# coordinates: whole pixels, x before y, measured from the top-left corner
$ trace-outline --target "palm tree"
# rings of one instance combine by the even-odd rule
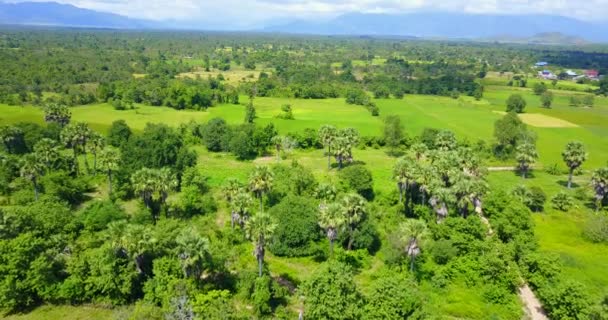
[[[517,147],[516,152],[516,159],[518,163],[518,168],[522,173],[522,178],[526,180],[527,174],[532,164],[536,161],[537,157],[538,159],[538,154],[535,147],[533,143],[529,142],[524,142]]]
[[[71,113],[67,106],[63,105],[55,104],[50,104],[45,107],[45,122],[50,123],[55,123],[59,124],[62,128],[66,126],[70,121],[71,117]]]
[[[432,184],[438,179],[431,165],[426,162],[422,162],[417,166],[416,175],[416,184],[417,184],[421,194],[421,202],[424,206],[426,204],[426,200],[427,194],[429,194],[431,190]]]
[[[39,160],[40,159],[46,168],[47,172],[51,170],[54,166],[55,162],[59,159],[60,156],[56,141],[47,138],[43,138],[35,144],[34,148],[34,152]]]
[[[367,211],[366,206],[366,202],[364,198],[357,194],[348,194],[341,200],[341,207],[342,207],[345,219],[345,223],[348,229],[349,235],[349,239],[347,247],[347,250],[351,250],[354,240],[354,233],[355,229],[364,217]]]
[[[333,153],[338,163],[338,166],[340,170],[343,168],[343,164],[345,160],[347,160],[350,154],[351,154],[350,147],[348,141],[346,137],[345,137],[340,136],[335,138],[333,145]]]
[[[428,148],[426,144],[422,143],[416,143],[410,147],[411,154],[415,157],[416,160],[420,160],[425,156],[428,151]]]
[[[18,145],[20,144],[20,137],[23,137],[23,132],[20,128],[12,126],[0,126],[0,142],[4,143],[5,148],[8,153],[18,153],[19,149]]]
[[[147,264],[145,259],[146,255],[153,247],[157,241],[153,236],[152,231],[148,227],[137,224],[129,224],[124,220],[113,222],[108,226],[106,236],[110,244],[117,254],[125,257],[129,257],[134,262],[136,270],[139,274],[144,274]]]
[[[315,197],[325,203],[328,201],[332,201],[336,199],[337,192],[336,188],[331,184],[326,183],[323,183],[319,184],[315,191]]]
[[[88,146],[90,151],[93,155],[94,157],[93,168],[94,173],[97,174],[97,159],[98,151],[103,149],[105,146],[105,138],[100,134],[94,131],[91,131],[91,134],[89,140],[89,144]]]
[[[84,163],[88,173],[90,173],[90,170],[87,157],[87,144],[92,135],[93,131],[89,128],[88,124],[80,122],[75,124],[74,131],[74,137],[76,140],[78,145],[80,145],[84,158]]]
[[[338,235],[338,231],[344,225],[346,221],[346,217],[344,215],[344,208],[340,204],[336,203],[332,203],[328,205],[321,205],[320,207],[318,219],[319,226],[326,231],[326,234],[330,244],[329,251],[331,256],[333,256],[333,251],[334,243]]]
[[[410,182],[414,180],[415,160],[404,157],[398,160],[395,165],[393,171],[393,177],[397,184],[399,195],[399,202],[403,201],[403,197],[407,191]]]
[[[271,238],[277,225],[269,214],[264,212],[260,212],[249,219],[246,225],[246,231],[247,237],[254,243],[254,255],[258,262],[259,277],[261,277],[263,273],[263,267],[265,252],[265,247],[267,243]]]
[[[241,182],[234,178],[229,178],[226,182],[222,188],[222,193],[226,201],[230,203],[235,196],[239,193],[240,193],[244,190],[244,186]]]
[[[277,136],[279,135],[275,136],[271,139],[271,143],[275,146],[277,161],[278,162],[280,162],[280,153],[283,143],[284,136]]]
[[[156,177],[155,182],[156,183],[155,188],[156,193],[161,206],[164,206],[168,197],[169,192],[175,190],[178,184],[178,182],[175,176],[169,168],[163,168],[159,170],[155,170]]]
[[[75,123],[67,126],[62,130],[61,135],[61,139],[64,144],[69,148],[73,149],[73,155],[74,161],[75,171],[77,175],[79,174],[78,165],[78,155],[79,151],[82,151],[84,155],[85,166],[88,170],[88,162],[86,158],[86,145],[91,133],[91,131],[86,123]]]
[[[209,249],[209,240],[201,236],[192,226],[183,230],[176,239],[177,248],[176,249],[178,258],[179,258],[185,277],[192,277],[197,280],[199,280],[210,258]]]
[[[586,160],[588,156],[582,143],[577,141],[572,141],[567,144],[565,149],[562,153],[563,160],[569,168],[568,189],[572,188],[571,187],[573,174],[575,169],[579,168]]]
[[[249,187],[252,192],[259,198],[260,204],[260,211],[263,211],[263,198],[264,194],[271,190],[273,181],[273,175],[271,171],[268,167],[264,166],[257,166],[251,174],[249,180]]]
[[[154,221],[156,221],[156,216],[152,207],[153,201],[153,195],[156,190],[157,184],[156,179],[156,175],[153,170],[146,168],[142,168],[134,173],[131,177],[131,181],[134,192],[140,194],[143,202],[147,208],[151,211]]]
[[[235,224],[238,223],[243,226],[249,218],[249,209],[254,201],[249,194],[245,192],[240,192],[232,199],[231,204],[231,228],[234,229]]]
[[[599,211],[602,207],[603,202],[606,197],[608,193],[608,168],[600,168],[594,172],[591,179],[591,183],[594,189],[596,201],[596,211]]]
[[[440,185],[440,182],[435,182],[431,188],[433,190],[431,198],[429,202],[433,208],[437,216],[437,223],[441,223],[447,216],[449,212],[447,205],[454,201],[454,196],[451,190]]]
[[[106,172],[108,180],[108,194],[111,195],[112,193],[112,181],[113,173],[120,168],[121,154],[120,150],[112,147],[107,147],[101,151],[100,156],[100,165],[103,171]]]
[[[422,242],[426,239],[429,234],[428,229],[426,225],[423,221],[419,220],[408,220],[400,225],[399,229],[402,241],[405,243],[405,251],[406,255],[410,258],[410,270],[413,271],[414,270],[415,262],[416,257],[421,254],[421,246]]]
[[[332,168],[331,167],[331,158],[332,154],[331,150],[337,136],[337,130],[334,126],[328,125],[323,125],[319,130],[319,141],[327,148],[328,162],[328,169]]]
[[[25,178],[33,184],[35,199],[37,201],[39,197],[38,194],[38,179],[40,176],[43,169],[40,162],[34,154],[26,154],[22,159],[21,165],[20,172],[21,177]]]

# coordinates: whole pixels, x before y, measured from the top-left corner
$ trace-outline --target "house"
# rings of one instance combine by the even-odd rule
[[[553,74],[550,70],[542,70],[544,71],[539,71],[538,76],[543,79],[550,80],[557,79],[557,76]]]
[[[597,70],[592,69],[590,70],[586,70],[584,74],[585,74],[586,77],[590,79],[599,79],[599,71]]]
[[[534,65],[537,67],[544,67],[549,65],[548,62],[542,61],[540,62],[538,62]]]
[[[565,70],[566,75],[570,78],[576,77],[578,74],[575,72],[571,70],[567,70],[566,72]]]

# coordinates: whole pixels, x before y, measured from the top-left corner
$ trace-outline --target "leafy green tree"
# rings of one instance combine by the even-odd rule
[[[320,227],[326,231],[326,235],[329,241],[329,252],[330,256],[333,256],[333,251],[334,243],[338,236],[338,233],[345,223],[347,218],[344,215],[344,210],[339,203],[331,203],[327,205],[324,204],[320,206],[318,221]]]
[[[107,140],[108,144],[114,147],[120,147],[126,144],[132,136],[132,132],[130,128],[124,120],[117,120],[112,123],[108,132]]]
[[[527,174],[530,169],[531,165],[538,159],[538,154],[535,145],[529,142],[525,142],[517,146],[516,152],[516,159],[518,163],[518,168],[522,174],[522,178],[526,179]]]
[[[269,250],[274,254],[278,256],[287,256],[292,257],[313,255],[315,248],[314,243],[321,239],[321,233],[317,221],[317,204],[310,198],[300,196],[290,195],[283,198],[281,202],[270,209],[269,214],[273,217],[277,224],[275,231],[269,245]]]
[[[319,133],[319,141],[327,148],[328,164],[328,169],[332,168],[331,167],[331,162],[332,148],[337,138],[338,131],[334,126],[328,125],[323,125],[319,130],[318,135]]]
[[[369,200],[373,200],[374,196],[372,172],[362,165],[352,165],[340,171],[339,176],[341,182],[349,189],[353,190],[362,196]]]
[[[541,96],[541,102],[542,106],[549,109],[551,106],[553,102],[553,94],[549,91],[545,91]]]
[[[547,86],[546,87],[545,83],[541,82],[542,83],[537,83],[533,86],[533,90],[534,94],[540,96],[548,91]]]
[[[349,235],[348,239],[347,250],[351,250],[355,236],[355,231],[358,227],[360,222],[364,219],[364,217],[367,213],[367,206],[366,202],[364,198],[357,194],[346,194],[340,202],[345,220],[345,226]]]
[[[421,249],[422,243],[426,240],[429,235],[429,232],[425,222],[420,220],[407,220],[406,222],[402,223],[399,227],[401,238],[405,246],[404,247],[405,254],[410,258],[410,270],[413,271],[414,270],[415,262],[416,257],[421,254]]]
[[[507,107],[506,111],[508,112],[523,113],[527,104],[523,97],[521,95],[517,94],[512,94],[507,100],[506,105],[507,103]]]
[[[206,125],[203,130],[203,141],[208,150],[213,152],[217,152],[222,151],[222,142],[229,129],[224,119],[220,118],[212,118]]]
[[[515,113],[508,113],[500,119],[495,122],[494,136],[497,142],[497,150],[494,152],[499,152],[505,155],[511,155],[511,153],[515,148],[518,143],[531,140],[528,132],[527,127]]]
[[[253,102],[251,99],[246,108],[245,118],[244,122],[247,124],[249,124],[253,123],[256,117],[256,110],[253,104]]]
[[[20,175],[27,180],[32,183],[36,202],[39,197],[38,183],[38,179],[39,179],[43,170],[42,166],[39,160],[36,156],[32,154],[28,154],[22,158],[20,171]]]
[[[394,153],[395,149],[399,147],[403,138],[403,128],[401,124],[401,120],[399,116],[395,115],[388,115],[384,120],[384,138],[386,142],[387,146],[391,147],[391,152]]]
[[[568,188],[569,189],[571,188],[573,175],[574,171],[578,168],[587,160],[588,154],[586,153],[584,145],[580,142],[576,141],[570,141],[566,146],[562,153],[562,157],[569,169]]]
[[[0,142],[2,142],[7,152],[11,154],[21,154],[27,152],[27,146],[25,140],[24,133],[22,129],[18,127],[14,126],[0,126]]]
[[[415,282],[402,274],[392,270],[386,270],[379,272],[378,276],[371,284],[370,292],[367,296],[367,303],[365,306],[362,319],[408,319],[415,314],[417,310],[421,307],[422,302]]]
[[[594,171],[592,175],[591,182],[593,188],[595,193],[595,197],[596,211],[599,211],[602,207],[605,199],[608,194],[608,168],[601,168]]]
[[[260,202],[260,211],[263,212],[263,196],[271,190],[273,185],[273,173],[268,167],[264,166],[259,166],[254,169],[250,175],[249,180],[249,187],[250,191],[254,193]]]
[[[277,226],[272,217],[268,213],[260,212],[247,221],[245,228],[247,236],[253,243],[254,247],[254,256],[256,257],[258,264],[258,276],[262,278],[263,272],[263,268],[266,246],[271,239]]]
[[[151,252],[156,241],[150,228],[142,225],[128,224],[125,220],[122,220],[111,223],[106,231],[106,237],[109,243],[114,250],[116,255],[124,255],[130,257],[137,273],[142,274],[146,274],[149,270],[149,260],[147,260],[147,254]]]
[[[45,106],[44,110],[45,114],[44,118],[47,123],[55,123],[62,127],[64,127],[70,122],[71,118],[71,113],[68,107],[64,105],[52,103]]]
[[[358,292],[352,271],[348,266],[338,262],[331,261],[326,263],[305,282],[302,287],[302,292],[305,298],[305,306],[304,317],[312,319],[326,319],[330,320],[339,319],[356,319],[360,318],[362,312],[361,308],[364,302],[362,295]]]

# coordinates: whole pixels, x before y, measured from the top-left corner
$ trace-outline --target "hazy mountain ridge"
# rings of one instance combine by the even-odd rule
[[[454,39],[468,39],[484,41],[557,44],[584,44],[589,41],[598,42],[608,42],[608,24],[596,24],[565,17],[546,15],[517,15],[471,14],[444,12],[418,12],[401,14],[371,14],[357,13],[347,14],[325,21],[293,21],[281,24],[261,26],[249,31],[259,31],[304,34],[339,35],[396,36],[401,38],[408,37]],[[120,15],[79,8],[74,6],[52,2],[34,2],[8,3],[0,2],[0,24],[109,28],[122,29],[187,29],[210,30],[209,26],[200,21],[155,21],[131,18]]]

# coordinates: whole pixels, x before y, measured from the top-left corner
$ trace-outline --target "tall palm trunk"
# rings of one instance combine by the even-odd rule
[[[354,231],[352,225],[350,225],[349,228],[349,239],[347,247],[347,250],[351,251],[350,250],[352,249],[353,241],[354,241],[353,236]]]
[[[572,181],[573,177],[573,173],[574,169],[572,168],[570,168],[569,173],[569,175],[567,187],[569,189],[571,189]]]
[[[332,169],[331,168],[331,148],[332,147],[328,146],[328,170]]]
[[[108,179],[109,195],[113,194],[112,193],[112,171],[110,170],[108,170]]]
[[[94,151],[93,152],[94,159],[93,166],[94,175],[97,175],[97,151],[96,150]]]

